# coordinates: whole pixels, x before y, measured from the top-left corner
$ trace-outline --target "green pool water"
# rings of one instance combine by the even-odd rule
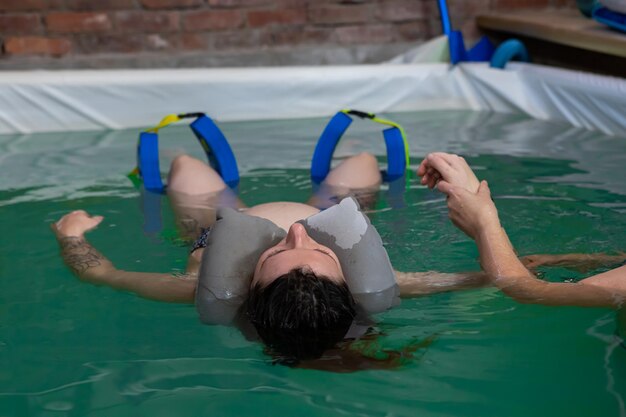
[[[399,348],[413,340],[435,339],[399,370],[341,374],[274,366],[257,343],[248,341],[234,328],[200,325],[193,306],[163,304],[80,282],[63,266],[49,224],[72,209],[84,209],[106,219],[88,238],[121,269],[152,271],[183,271],[188,250],[176,236],[172,213],[166,200],[161,202],[163,231],[145,234],[139,194],[125,176],[133,166],[137,131],[0,136],[0,416],[429,416],[626,416],[626,349],[619,345],[620,314],[608,310],[520,305],[491,288],[404,300],[401,306],[378,316],[382,347]],[[519,254],[614,251],[626,249],[626,137],[610,137],[557,123],[542,122],[519,116],[455,111],[393,114],[387,116],[403,124],[409,137],[414,168],[430,150],[462,152],[481,177],[489,181],[504,224]],[[307,164],[325,119],[220,124],[237,154],[242,174],[240,196],[249,205],[278,200],[305,201],[311,192]],[[424,188],[412,177],[402,199],[402,207],[393,208],[384,187],[370,218],[380,232],[395,268],[402,270],[470,271],[479,268],[475,245],[449,223],[443,197]],[[352,127],[337,153],[344,154],[367,149],[384,156],[384,146],[376,128],[361,122]],[[167,130],[162,137],[162,168],[181,149],[201,157],[201,150],[184,126]],[[562,269],[543,269],[545,278],[556,282],[585,276]]]

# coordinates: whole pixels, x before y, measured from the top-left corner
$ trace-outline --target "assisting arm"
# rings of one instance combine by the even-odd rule
[[[106,285],[119,290],[130,291],[142,297],[159,301],[185,303],[193,303],[197,279],[195,275],[189,274],[179,276],[171,274],[136,272],[130,272],[116,269],[112,263],[92,246],[84,237],[84,232],[93,229],[104,219],[100,216],[91,217],[85,211],[75,211],[65,216],[52,226],[57,238],[63,259],[66,264],[81,280],[99,285]]]
[[[590,285],[584,281],[577,283],[552,283],[539,280],[527,269],[516,256],[505,232],[498,223],[494,221],[484,227],[476,237],[482,267],[494,285],[501,289],[507,295],[522,303],[526,303],[550,305],[567,305],[574,306],[619,308],[624,300],[626,292],[595,285]]]
[[[481,265],[492,284],[498,287],[506,294],[520,302],[550,305],[564,305],[619,308],[626,298],[626,268],[617,268],[613,274],[604,273],[577,283],[552,283],[539,280],[531,273],[517,257],[505,231],[501,226],[496,208],[486,181],[482,181],[475,191],[474,176],[466,162],[461,158],[455,158],[447,154],[430,154],[421,164],[418,172],[423,178],[423,183],[431,188],[435,186],[447,196],[449,216],[453,223],[476,242],[479,250]]]

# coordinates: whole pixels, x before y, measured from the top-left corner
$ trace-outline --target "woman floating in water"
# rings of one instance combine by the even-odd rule
[[[250,275],[240,277],[245,287],[245,300],[237,305],[240,319],[250,324],[273,353],[298,360],[318,357],[344,339],[358,336],[347,334],[360,308],[346,283],[345,264],[333,250],[312,238],[300,221],[318,215],[320,209],[346,195],[355,195],[362,200],[378,189],[381,179],[376,160],[371,154],[361,154],[345,160],[331,171],[321,188],[321,194],[312,197],[308,204],[284,202],[267,203],[245,209],[246,215],[268,220],[286,232],[286,236],[265,249],[247,266]],[[435,153],[427,156],[417,169],[423,184],[447,194],[451,221],[478,244],[483,271],[474,273],[394,272],[401,297],[421,296],[440,292],[474,288],[492,284],[520,302],[554,305],[594,306],[618,308],[626,297],[626,266],[588,278],[578,283],[550,283],[538,280],[529,269],[542,265],[600,266],[624,261],[625,256],[589,255],[536,255],[518,259],[500,223],[486,181],[480,183],[463,158],[451,154]],[[169,175],[168,194],[184,233],[199,238],[189,258],[186,273],[182,275],[121,271],[88,243],[83,235],[103,221],[103,216],[91,216],[83,211],[75,211],[65,216],[52,226],[59,242],[64,262],[84,281],[133,292],[143,297],[160,301],[192,303],[196,300],[200,267],[207,242],[205,233],[215,222],[217,208],[221,205],[242,206],[215,171],[202,162],[187,156],[180,156],[173,161]],[[237,246],[227,250],[238,251]]]

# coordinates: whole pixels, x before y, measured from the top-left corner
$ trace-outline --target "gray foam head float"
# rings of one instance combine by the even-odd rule
[[[286,232],[268,220],[251,216],[228,209],[220,209],[217,214],[217,220],[209,234],[201,265],[196,296],[196,307],[202,321],[208,324],[231,324],[237,314],[238,310],[247,298],[254,269],[261,254],[284,238]],[[358,204],[353,198],[346,198],[337,205],[301,221],[310,236],[319,243],[330,248],[338,257],[349,288],[357,303],[369,314],[383,311],[399,303],[398,291],[393,270],[379,234],[359,208]]]
[[[353,198],[345,198],[337,205],[301,221],[310,236],[319,243],[330,248],[337,256],[341,264],[347,284],[357,303],[366,311],[370,313],[376,313],[381,312],[399,303],[399,292],[395,279],[395,275],[379,234],[367,217],[360,211],[357,201]]]
[[[286,232],[268,220],[243,214],[229,208],[218,209],[217,219],[207,238],[207,245],[203,253],[196,293],[196,307],[201,320],[208,324],[230,324],[236,316],[239,308],[247,298],[252,277],[258,260],[261,254],[268,248],[275,245],[286,236]]]

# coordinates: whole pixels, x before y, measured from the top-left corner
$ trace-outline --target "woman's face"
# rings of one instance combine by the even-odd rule
[[[341,283],[345,281],[338,258],[328,247],[321,245],[311,238],[301,224],[296,223],[291,226],[287,235],[281,242],[265,251],[260,257],[256,266],[251,286],[259,283],[263,286],[267,286],[277,278],[296,268],[304,268],[319,276],[324,276],[337,283]]]

